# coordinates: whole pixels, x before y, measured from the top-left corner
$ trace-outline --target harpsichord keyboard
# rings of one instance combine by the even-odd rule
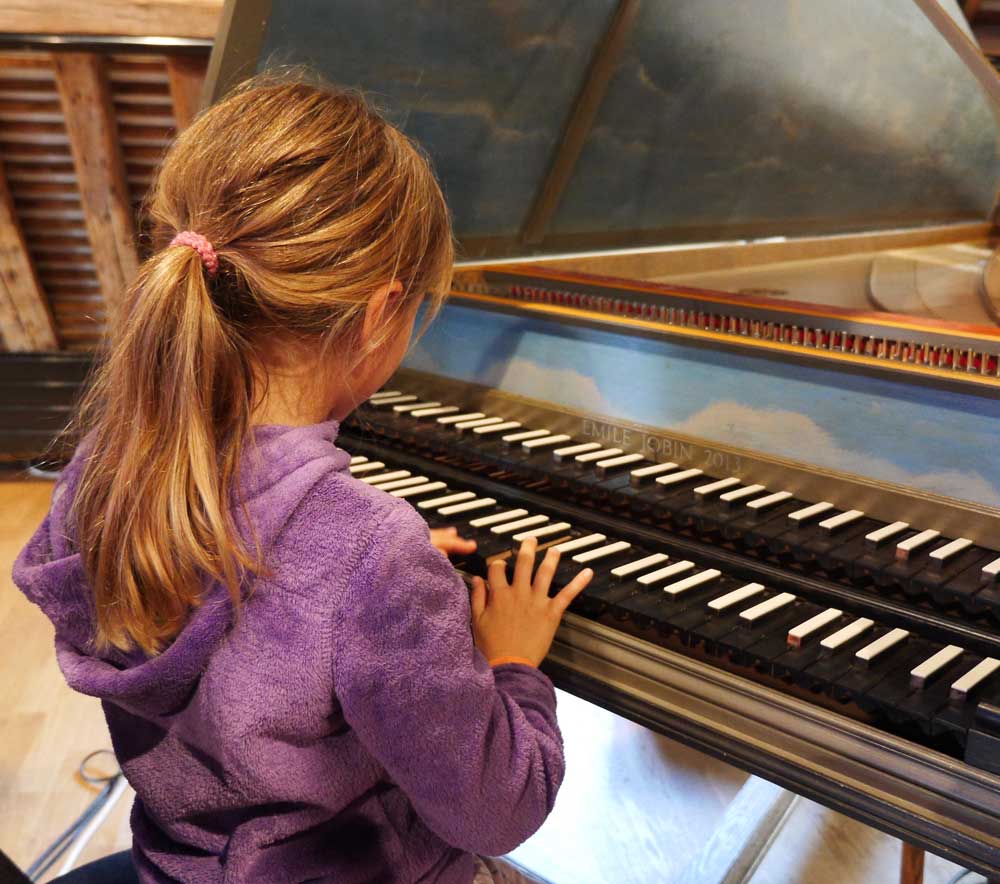
[[[596,576],[571,609],[580,615],[856,717],[997,772],[1000,767],[1000,639],[994,627],[1000,616],[1000,551],[928,526],[873,518],[858,508],[846,508],[743,477],[716,475],[682,462],[661,462],[609,445],[401,389],[376,393],[345,426],[344,445],[352,452],[351,473],[363,481],[410,502],[431,526],[455,525],[478,542],[478,553],[458,563],[464,571],[482,573],[489,558],[509,555],[528,536],[563,553],[554,589],[585,566]]]

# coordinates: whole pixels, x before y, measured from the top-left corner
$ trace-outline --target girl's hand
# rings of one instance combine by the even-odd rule
[[[475,551],[477,547],[476,541],[459,537],[456,528],[450,527],[439,529],[430,529],[431,544],[445,556],[455,554],[469,554]]]
[[[584,569],[552,599],[548,593],[559,559],[559,553],[551,547],[532,578],[538,540],[531,538],[523,542],[518,553],[512,582],[508,583],[506,576],[506,563],[501,560],[491,561],[488,573],[488,583],[477,577],[473,579],[471,602],[473,637],[476,645],[488,660],[509,656],[527,659],[537,667],[547,654],[557,628],[566,609],[593,578],[593,570]]]

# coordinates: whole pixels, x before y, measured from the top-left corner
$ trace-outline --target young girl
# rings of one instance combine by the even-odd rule
[[[54,491],[51,512],[15,564],[15,581],[54,622],[59,663],[71,687],[101,699],[117,756],[137,795],[132,814],[134,864],[142,882],[468,882],[502,879],[501,865],[479,858],[507,853],[533,833],[550,812],[564,771],[552,684],[538,669],[564,610],[591,576],[584,571],[554,598],[547,597],[558,555],[549,552],[534,574],[534,542],[522,546],[510,586],[501,562],[469,593],[441,550],[470,548],[452,533],[432,537],[412,506],[350,477],[347,453],[335,445],[339,421],[386,382],[402,358],[421,302],[432,316],[448,290],[453,254],[447,209],[428,165],[414,145],[356,96],[297,80],[256,79],[204,113],[177,141],[163,162],[150,201],[155,246],[120,308],[109,351],[82,407],[84,440]]]

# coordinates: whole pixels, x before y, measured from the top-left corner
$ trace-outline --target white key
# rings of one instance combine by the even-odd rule
[[[769,615],[795,601],[796,597],[793,593],[783,592],[748,609],[740,612],[739,616],[745,625],[752,625]]]
[[[830,533],[863,517],[865,512],[858,510],[849,510],[830,517],[819,523],[819,527]]]
[[[785,491],[780,491],[746,502],[747,508],[753,512],[760,512],[787,500],[793,496],[791,492]]]
[[[392,496],[403,499],[445,489],[447,484],[439,481],[435,481],[413,487],[401,489],[390,492]]]
[[[376,475],[362,477],[361,481],[367,484],[374,485],[379,485],[385,482],[391,482],[395,480],[407,478],[412,475],[410,471],[404,470],[397,470]]]
[[[422,484],[429,482],[428,477],[409,477],[379,484],[380,490],[388,492],[403,488],[407,488]]]
[[[957,538],[949,543],[930,552],[929,558],[935,561],[943,564],[949,559],[972,546],[972,540],[967,538]]]
[[[828,502],[819,502],[788,514],[788,519],[800,525],[809,521],[819,515],[833,509],[833,504]]]
[[[989,581],[996,580],[998,575],[1000,575],[1000,558],[997,558],[983,566],[981,573],[983,579]]]
[[[364,456],[351,456],[349,465],[353,466],[367,462],[368,458]]]
[[[473,433],[477,435],[486,435],[515,429],[522,426],[521,422],[513,421],[501,421],[473,427]],[[461,423],[457,427],[464,427]]]
[[[469,521],[469,525],[476,528],[488,526],[519,518],[527,515],[528,511],[524,509],[515,509],[478,518]]]
[[[496,505],[496,500],[492,498],[478,498],[471,500],[442,507],[438,511],[438,515],[453,515],[490,507]]]
[[[606,539],[606,535],[599,533],[594,533],[583,536],[561,543],[554,548],[560,553],[574,552],[602,542]]]
[[[727,503],[731,503],[745,499],[765,490],[765,486],[758,484],[754,484],[723,493],[719,499]]]
[[[931,656],[910,671],[911,681],[911,686],[920,689],[925,688],[932,677],[960,656],[965,651],[961,646],[948,645]]]
[[[401,391],[380,391],[370,396],[369,402],[377,402],[381,400],[395,397],[401,395]]]
[[[714,569],[710,569],[700,573],[681,580],[663,587],[663,591],[672,597],[676,597],[686,591],[711,582],[721,576],[721,571]]]
[[[583,564],[598,560],[613,555],[623,552],[631,548],[631,544],[624,541],[617,541],[592,550],[588,550],[577,554],[572,557],[572,561]]]
[[[668,560],[668,556],[661,553],[654,553],[643,558],[614,568],[611,572],[612,576],[619,578],[624,578],[640,572]]]
[[[870,664],[880,656],[906,639],[909,635],[909,631],[901,628],[895,628],[858,650],[855,654],[855,658],[865,664]]]
[[[895,556],[896,560],[907,560],[913,552],[940,536],[940,532],[933,529],[927,529],[902,541],[897,544]]]
[[[640,461],[644,459],[643,455],[639,453],[629,453],[599,461],[596,464],[597,468],[603,470],[613,469],[622,466]]]
[[[377,407],[397,404],[414,401],[419,398],[415,395],[410,395],[398,394],[393,396],[388,396],[377,399],[370,399],[369,403]]]
[[[378,461],[369,461],[349,467],[349,471],[351,475],[358,475],[385,469],[386,465],[382,462]]]
[[[877,546],[909,528],[909,523],[901,521],[897,521],[875,530],[864,536],[867,544]]]
[[[522,442],[522,447],[527,450],[539,449],[562,443],[571,439],[570,436],[563,434],[557,434],[539,438],[529,439]]]
[[[857,638],[874,626],[874,621],[868,618],[859,618],[822,640],[820,644],[823,649],[834,651]]]
[[[842,614],[841,609],[831,608],[817,614],[789,630],[787,637],[787,644],[791,647],[800,647],[808,637],[838,619]]]
[[[438,407],[433,407],[416,409],[409,414],[414,417],[420,418],[431,417],[436,417],[441,415],[452,414],[460,410],[458,406],[442,406]]]
[[[533,529],[513,535],[512,540],[519,543],[531,537],[542,538],[563,532],[571,528],[570,524],[565,522],[559,522],[553,524]]]
[[[656,484],[663,486],[671,486],[695,478],[703,473],[702,469],[693,468],[657,477],[655,480]]]
[[[534,515],[503,524],[495,526],[490,529],[492,533],[499,535],[519,531],[523,528],[528,528],[545,523],[549,521],[549,517],[544,515]]]
[[[452,414],[447,416],[438,418],[436,422],[443,425],[451,425],[467,421],[485,417],[485,414],[480,412],[470,412],[456,415]]]
[[[1000,660],[995,658],[987,657],[953,683],[950,689],[950,695],[953,700],[966,700],[973,690],[1000,667]]]
[[[765,585],[757,583],[750,583],[729,592],[708,602],[708,607],[715,612],[721,612],[763,591]]]
[[[504,419],[497,417],[482,417],[478,418],[457,422],[452,426],[460,432],[470,429],[502,423]]]
[[[690,561],[684,560],[685,561],[676,562],[665,567],[636,578],[641,585],[648,586],[670,578],[678,574],[691,570],[695,567],[694,563]]]
[[[638,485],[647,479],[655,477],[671,471],[677,469],[678,464],[671,462],[667,462],[634,469],[630,473],[630,479],[633,485]]]
[[[615,456],[623,453],[621,449],[615,448],[594,450],[578,455],[574,458],[576,462],[583,464],[587,464]]]
[[[522,442],[534,440],[549,436],[549,431],[546,429],[538,429],[536,430],[528,430],[508,435],[502,436],[502,441],[512,444]]]
[[[399,413],[404,413],[411,412],[417,409],[435,408],[441,405],[441,403],[436,401],[429,401],[427,402],[402,404],[393,406],[393,411]]]
[[[599,443],[591,442],[589,443],[579,443],[554,450],[553,457],[558,461],[586,452],[594,451],[602,447]]]
[[[476,494],[471,491],[464,491],[422,501],[417,504],[418,508],[423,509],[435,509],[439,507],[474,499],[476,498]]]
[[[723,491],[741,483],[741,480],[736,477],[729,477],[717,481],[699,486],[694,489],[694,494],[704,497]]]

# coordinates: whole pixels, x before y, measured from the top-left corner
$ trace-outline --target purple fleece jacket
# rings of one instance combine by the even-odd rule
[[[74,543],[69,510],[83,458],[79,452],[56,487],[50,512],[15,564],[14,580],[55,624],[57,658],[70,687],[101,699],[118,759],[137,795],[132,814],[135,860],[142,882],[338,882],[440,882],[468,884],[473,878],[474,854],[502,855],[533,834],[550,812],[565,769],[552,685],[540,671],[517,663],[491,668],[472,644],[468,592],[447,559],[430,545],[427,526],[410,505],[349,476],[349,454],[335,446],[336,422],[306,427],[261,427],[256,432],[257,445],[244,458],[241,486],[251,519],[266,552],[271,576],[257,580],[235,620],[224,588],[214,584],[170,647],[153,659],[141,653],[97,655],[89,649],[93,620],[91,595]]]

